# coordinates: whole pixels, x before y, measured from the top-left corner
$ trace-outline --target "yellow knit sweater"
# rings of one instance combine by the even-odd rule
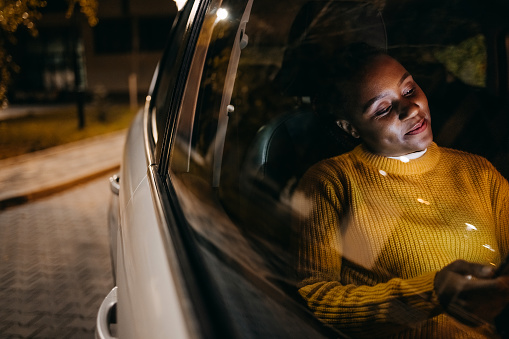
[[[484,328],[472,329],[460,324],[442,312],[432,287],[436,272],[456,259],[485,264],[498,265],[509,249],[509,185],[487,160],[478,156],[439,147],[433,142],[423,156],[407,163],[369,153],[361,144],[351,152],[321,162],[308,171],[302,179],[295,197],[296,209],[299,213],[299,249],[297,269],[302,279],[299,292],[317,317],[352,337],[449,338],[494,336]]]

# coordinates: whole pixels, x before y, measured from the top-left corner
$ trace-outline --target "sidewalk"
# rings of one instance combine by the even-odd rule
[[[61,191],[119,168],[126,134],[126,129],[122,131],[92,138],[16,157],[0,160],[0,210]]]

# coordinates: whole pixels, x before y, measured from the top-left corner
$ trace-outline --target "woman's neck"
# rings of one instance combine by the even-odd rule
[[[427,148],[423,150],[415,152],[405,155],[394,157],[390,157],[390,156],[387,158],[399,160],[405,163],[410,162],[408,161],[413,160],[419,158],[425,154],[427,150]]]

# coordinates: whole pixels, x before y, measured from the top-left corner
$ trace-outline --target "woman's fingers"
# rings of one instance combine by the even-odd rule
[[[502,277],[494,278],[494,268],[489,266],[471,263],[462,260],[458,260],[445,267],[437,273],[435,280],[435,289],[440,301],[446,312],[458,320],[471,326],[479,325],[484,322],[492,322],[495,317],[506,307],[509,301],[509,277]]]
[[[464,276],[469,276],[481,279],[488,279],[494,277],[495,268],[491,266],[474,263],[469,262],[462,260],[457,260],[443,268]]]

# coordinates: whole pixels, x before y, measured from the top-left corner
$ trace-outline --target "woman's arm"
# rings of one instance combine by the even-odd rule
[[[409,328],[415,328],[430,318],[440,313],[441,309],[433,289],[433,284],[435,273],[430,273],[417,278],[404,280],[395,278],[386,283],[382,283],[371,286],[364,285],[360,286],[344,285],[337,281],[323,281],[303,286],[299,291],[309,307],[319,319],[354,337],[382,337],[397,333]]]
[[[298,271],[302,280],[298,290],[310,309],[323,321],[355,337],[368,337],[389,335],[411,328],[420,327],[422,323],[439,314],[445,309],[450,316],[470,325],[489,322],[507,302],[504,281],[491,279],[493,271],[486,266],[459,261],[447,266],[438,272],[432,272],[409,279],[377,277],[375,273],[361,277],[362,270],[355,271],[355,278],[349,276],[352,271],[343,267],[343,250],[341,232],[341,223],[348,205],[346,190],[348,183],[326,171],[315,170],[307,174],[300,185],[296,200],[296,209],[299,215],[300,237],[298,263]],[[350,284],[349,281],[367,281],[366,284]],[[449,319],[450,326],[454,321]]]
[[[319,319],[355,337],[375,337],[392,334],[417,325],[438,314],[441,310],[433,285],[435,272],[412,279],[402,279],[396,278],[373,286],[363,285],[343,284],[341,280],[342,260],[342,244],[340,224],[347,203],[344,185],[340,179],[316,170],[307,174],[300,185],[295,201],[298,215],[299,235],[298,271],[302,280],[298,290],[309,307]]]

